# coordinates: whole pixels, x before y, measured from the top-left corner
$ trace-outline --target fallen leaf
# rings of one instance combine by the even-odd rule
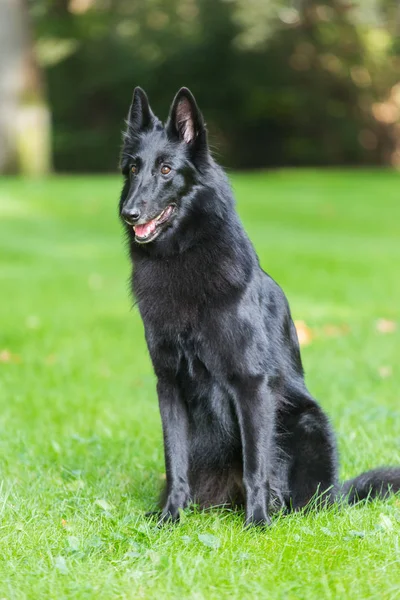
[[[0,352],[0,362],[5,363],[12,363],[17,364],[21,362],[21,360],[20,356],[12,353],[9,350],[5,349]]]
[[[76,492],[84,488],[85,486],[85,482],[81,479],[78,478],[67,483],[66,486],[67,489],[72,492]]]
[[[95,504],[101,508],[105,511],[109,511],[113,509],[113,506],[104,499],[99,499],[95,501]]]
[[[198,534],[198,538],[201,543],[210,548],[214,549],[219,548],[220,544],[220,539],[215,536],[211,534]]]
[[[67,525],[67,521],[65,519],[61,519],[61,523],[62,527],[66,527]]]
[[[380,524],[381,528],[386,530],[389,531],[393,529],[393,523],[390,518],[386,515],[382,513],[380,515]]]
[[[55,559],[54,564],[55,568],[61,573],[65,575],[69,572],[65,558],[61,556],[57,556]]]
[[[349,326],[345,324],[341,325],[336,325],[328,324],[323,327],[323,331],[326,336],[329,337],[338,337],[347,334],[350,330]]]
[[[181,537],[182,541],[186,544],[190,543],[191,539],[190,536],[186,535],[182,535]]]
[[[303,346],[307,345],[312,342],[311,341],[313,337],[313,335],[311,329],[306,325],[305,321],[299,320],[294,322],[296,329],[299,342],[300,345]]]
[[[68,544],[69,548],[72,552],[77,552],[79,549],[80,543],[78,538],[74,536],[68,536],[67,539]]]
[[[383,319],[379,319],[376,323],[376,328],[379,333],[391,333],[397,330],[397,322],[393,321],[381,318]]]
[[[104,543],[100,537],[96,535],[93,535],[88,541],[88,543],[89,547],[96,548],[98,548],[104,545]]]
[[[2,350],[0,353],[0,362],[5,362],[3,363],[10,362],[11,357],[11,353],[7,350]]]
[[[378,370],[379,375],[383,378],[386,378],[391,376],[393,371],[391,366],[380,366]]]

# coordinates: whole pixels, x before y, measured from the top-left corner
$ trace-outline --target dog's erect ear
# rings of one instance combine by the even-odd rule
[[[171,107],[169,116],[166,128],[168,133],[172,137],[176,137],[185,143],[190,144],[195,141],[199,134],[205,131],[205,124],[201,113],[192,94],[188,89],[183,87],[179,91],[175,97]]]
[[[134,90],[132,103],[129,110],[127,122],[128,126],[128,131],[136,133],[149,128],[155,118],[151,110],[147,96],[143,89],[137,86]]]

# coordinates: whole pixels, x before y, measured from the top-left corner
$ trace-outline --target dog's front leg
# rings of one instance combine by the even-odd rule
[[[267,383],[267,378],[263,376],[240,377],[235,383],[235,406],[240,429],[243,457],[243,480],[246,496],[246,525],[266,525],[270,523],[270,518],[268,514],[269,494],[269,482],[271,467],[271,449],[274,421],[274,405],[272,396]]]
[[[168,378],[159,377],[157,388],[163,431],[167,486],[167,497],[161,513],[161,521],[171,520],[175,521],[179,519],[179,509],[187,507],[190,497],[190,492],[188,476],[189,464],[189,434],[187,410],[176,383]]]

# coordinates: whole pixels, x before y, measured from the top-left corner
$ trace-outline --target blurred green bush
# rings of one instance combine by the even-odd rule
[[[237,169],[285,165],[400,164],[400,10],[397,0],[364,0],[357,5],[348,0],[294,1],[232,0],[35,0],[30,6],[35,35],[35,54],[45,72],[54,125],[54,162],[56,169],[64,171],[93,171],[114,170],[117,166],[121,135],[133,87],[139,84],[147,90],[154,111],[163,118],[178,88],[185,84],[193,91],[207,119],[212,144],[223,163]]]

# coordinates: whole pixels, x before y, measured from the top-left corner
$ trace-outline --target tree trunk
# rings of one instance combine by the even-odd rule
[[[24,0],[0,0],[0,172],[19,172],[31,175],[43,175],[51,169],[50,131],[50,115],[45,101],[40,72],[35,60],[29,26],[28,10]]]

